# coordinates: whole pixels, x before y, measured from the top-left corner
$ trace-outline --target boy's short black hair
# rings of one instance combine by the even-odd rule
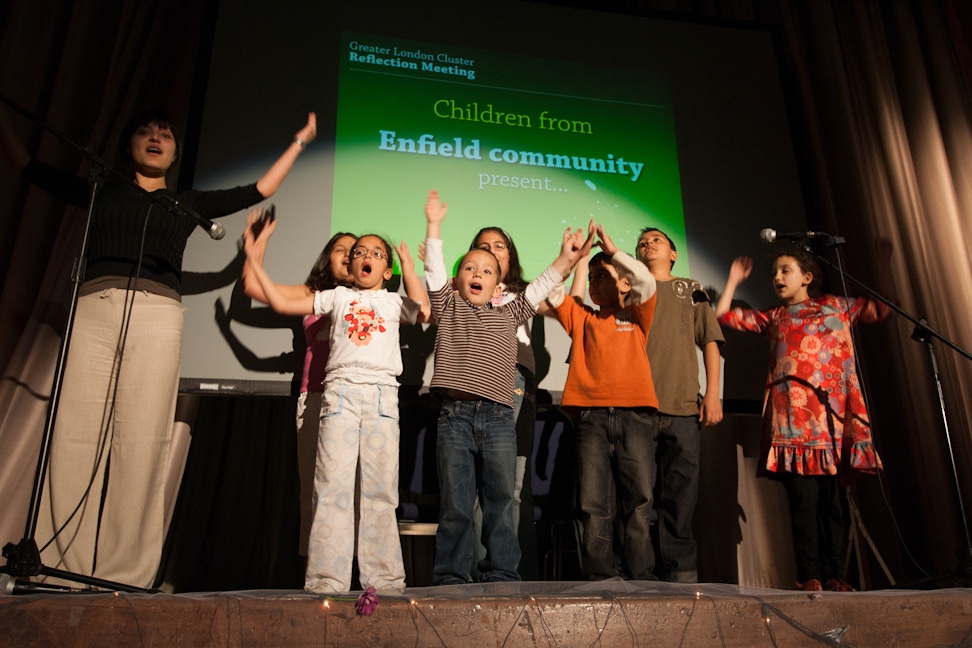
[[[589,266],[592,266],[596,264],[608,265],[613,267],[612,256],[602,251],[597,253],[591,258],[589,262]]]
[[[639,241],[641,236],[647,233],[652,232],[658,232],[666,238],[669,243],[672,250],[677,252],[676,245],[666,232],[655,227],[646,227],[641,230],[639,236]]]
[[[677,248],[675,244],[668,234],[658,228],[654,227],[647,227],[642,229],[639,235],[639,243],[641,237],[645,234],[651,232],[657,232],[666,238],[673,252],[677,252]],[[670,269],[674,267],[675,261],[673,260],[670,264]]]

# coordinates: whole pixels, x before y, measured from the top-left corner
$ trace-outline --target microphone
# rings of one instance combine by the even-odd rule
[[[829,235],[823,232],[808,231],[804,232],[780,233],[771,228],[765,228],[759,233],[759,238],[766,243],[771,243],[777,240],[783,240],[800,241],[811,238],[820,237],[829,237]]]
[[[201,216],[191,209],[180,204],[178,200],[173,200],[169,199],[165,202],[170,202],[169,211],[182,213],[195,220],[200,227],[206,231],[213,240],[221,240],[225,235],[225,227],[220,223],[214,222]]]
[[[181,210],[195,220],[200,227],[206,231],[213,240],[221,240],[225,235],[225,227],[220,223],[209,220],[196,213],[190,209],[182,207],[176,200],[175,207]]]
[[[20,581],[6,573],[0,573],[0,594],[12,595],[13,594],[38,593],[49,593],[81,591],[64,586],[49,584],[43,584],[26,581]]]
[[[225,227],[220,223],[211,221],[200,216],[198,218],[201,227],[206,230],[210,237],[214,240],[221,240],[225,235]]]

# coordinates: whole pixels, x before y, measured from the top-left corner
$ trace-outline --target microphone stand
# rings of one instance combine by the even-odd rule
[[[174,201],[164,202],[112,168],[88,148],[79,146],[69,138],[45,123],[0,92],[0,100],[90,159],[93,163],[89,178],[91,189],[81,248],[72,271],[73,286],[64,335],[59,346],[51,394],[47,411],[32,490],[24,536],[18,544],[9,543],[2,548],[2,555],[8,562],[0,571],[15,577],[49,576],[113,591],[136,593],[158,593],[158,590],[147,589],[45,566],[41,561],[35,537],[44,486],[63,379],[86,262],[86,255],[96,194],[106,171],[126,182],[172,214],[182,213],[192,216],[205,230],[205,219]],[[42,591],[38,583],[36,587],[11,587],[13,593],[24,591]]]
[[[950,460],[953,482],[961,520],[965,544],[963,548],[957,552],[959,563],[956,573],[967,576],[972,575],[972,538],[963,501],[953,446],[949,428],[946,405],[935,352],[932,342],[935,338],[967,359],[972,361],[972,354],[948,338],[931,327],[925,319],[920,319],[904,310],[879,293],[851,275],[811,248],[808,241],[804,240],[796,245],[809,253],[826,266],[853,283],[869,295],[886,305],[894,312],[916,325],[911,337],[913,340],[925,343],[931,365],[948,452]],[[824,239],[824,245],[830,249],[847,243],[843,237],[827,235]]]

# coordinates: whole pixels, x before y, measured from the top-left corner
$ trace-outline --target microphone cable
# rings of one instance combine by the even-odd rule
[[[76,506],[62,524],[54,530],[53,536],[39,550],[40,554],[55,541],[72,521],[88,499],[98,473],[98,468],[103,460],[110,463],[110,455],[106,460],[105,453],[108,439],[111,432],[119,382],[127,337],[134,308],[134,297],[139,283],[141,266],[144,258],[148,222],[154,203],[150,203],[144,218],[138,256],[134,277],[130,277],[123,305],[123,319],[113,363],[109,374],[110,394],[106,394],[105,403],[107,407],[107,415],[103,417],[103,425],[100,436],[100,443],[89,481]],[[97,552],[104,502],[105,491],[103,487],[98,509],[92,568],[93,575],[97,564]],[[110,465],[106,462],[104,475],[102,482],[107,484]]]
[[[847,282],[841,253],[838,246],[835,251],[844,299],[850,338],[852,343],[859,386],[862,401],[868,412],[868,424],[876,454],[880,461],[881,452],[879,440],[871,421],[873,417],[865,384],[865,371],[859,353],[858,335],[854,324],[851,320],[851,308]],[[910,549],[905,539],[898,520],[893,509],[888,495],[884,477],[883,467],[875,472],[883,501],[899,540],[900,545],[911,562],[925,577],[929,576],[928,572],[920,565]],[[849,387],[846,395],[848,407],[850,410]]]

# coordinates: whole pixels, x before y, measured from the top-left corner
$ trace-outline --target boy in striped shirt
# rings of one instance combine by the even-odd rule
[[[483,542],[487,554],[473,570],[481,582],[517,581],[520,551],[512,513],[516,456],[516,444],[512,397],[515,377],[516,327],[536,313],[537,306],[569,273],[591,240],[585,242],[581,231],[564,233],[561,252],[552,265],[526,288],[522,298],[496,307],[490,301],[501,292],[499,262],[490,250],[480,249],[469,250],[460,262],[457,275],[450,284],[447,280],[440,231],[448,209],[434,190],[429,192],[426,210],[425,278],[437,330],[432,393],[442,401],[437,428],[437,462],[440,490],[440,510],[433,575],[434,585],[468,583],[473,553],[473,510],[477,492],[483,512]]]

